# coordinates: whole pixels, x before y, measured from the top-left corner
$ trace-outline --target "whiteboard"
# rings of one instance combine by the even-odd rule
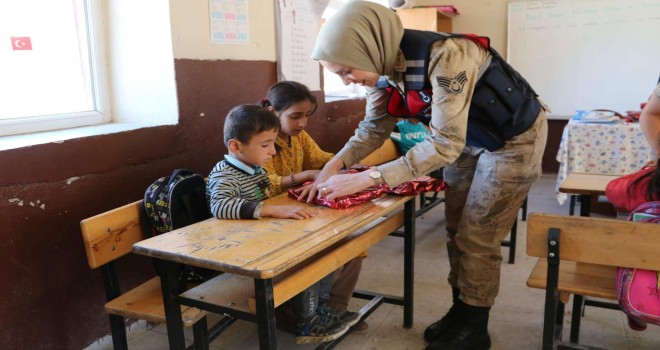
[[[543,101],[547,103],[552,111],[551,115],[558,119],[573,115],[576,110],[609,109],[624,113],[629,110],[640,110],[640,103],[647,100],[654,88],[660,74],[660,0],[541,0],[509,3],[507,59],[529,82]]]

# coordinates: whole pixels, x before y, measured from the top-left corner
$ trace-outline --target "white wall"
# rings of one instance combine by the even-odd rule
[[[107,37],[107,50],[109,66],[109,88],[111,92],[111,111],[114,121],[118,123],[175,124],[178,120],[178,105],[177,101],[170,24],[169,7],[160,0],[143,0],[139,1],[123,0],[107,0],[102,2],[106,5]]]

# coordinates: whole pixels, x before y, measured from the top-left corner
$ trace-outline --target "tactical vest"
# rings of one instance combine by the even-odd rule
[[[432,45],[439,40],[456,37],[469,39],[488,50],[492,57],[490,64],[476,83],[469,110],[466,145],[481,147],[494,151],[503,147],[505,141],[524,132],[534,123],[541,109],[541,105],[534,91],[524,78],[509,65],[495,50],[490,47],[488,38],[469,35],[412,30],[406,29],[400,45],[405,57],[407,66],[404,76],[405,95],[397,88],[389,84],[383,76],[375,87],[386,89],[389,94],[387,105],[387,111],[390,115],[401,118],[418,117],[423,120],[430,120],[432,101],[432,89],[428,76],[429,57]],[[442,84],[448,89],[460,90],[468,78],[460,75],[452,79],[443,78]]]

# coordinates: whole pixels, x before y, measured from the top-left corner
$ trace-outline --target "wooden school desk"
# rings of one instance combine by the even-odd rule
[[[607,184],[611,181],[621,176],[619,175],[583,173],[570,173],[561,183],[559,187],[559,192],[570,194],[578,194],[580,197],[580,216],[590,216],[590,210],[591,196],[604,195]]]
[[[163,294],[170,349],[185,349],[185,343],[180,311],[180,305],[187,305],[257,323],[260,349],[277,349],[274,308],[289,298],[350,260],[404,223],[404,283],[403,298],[373,294],[376,299],[369,303],[375,308],[383,302],[404,305],[404,328],[412,327],[414,236],[414,196],[403,196],[385,195],[380,198],[348,209],[336,210],[318,206],[318,212],[312,219],[296,220],[265,218],[258,220],[220,220],[213,218],[136,243],[133,247],[134,252],[157,259],[166,272],[162,278]],[[180,295],[177,293],[176,268],[179,263],[212,269],[228,273],[217,277],[221,278],[226,275],[247,279],[253,294],[254,313],[233,302],[222,304],[210,302],[194,291],[204,289],[204,284]],[[298,288],[283,298],[280,293],[288,288],[280,287],[280,283],[296,275],[296,270],[307,271],[304,266],[313,267],[315,273],[306,275],[307,280],[297,283]],[[306,206],[308,204],[295,201],[284,194],[266,201],[271,204]],[[290,282],[287,287],[297,286]],[[246,301],[251,295],[244,295]]]
[[[594,123],[582,123],[571,119],[564,129],[556,159],[560,164],[555,187],[557,199],[561,206],[570,195],[558,189],[560,185],[572,173],[582,173],[620,175],[632,173],[640,169],[648,161],[653,159],[653,151],[644,137],[638,123],[628,123],[620,122],[604,124]]]

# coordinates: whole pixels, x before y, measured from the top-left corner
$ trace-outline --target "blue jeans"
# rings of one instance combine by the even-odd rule
[[[334,281],[334,272],[333,272],[292,298],[292,305],[297,323],[305,323],[312,319],[316,312],[319,305],[319,300],[327,300],[330,294],[330,290]]]

